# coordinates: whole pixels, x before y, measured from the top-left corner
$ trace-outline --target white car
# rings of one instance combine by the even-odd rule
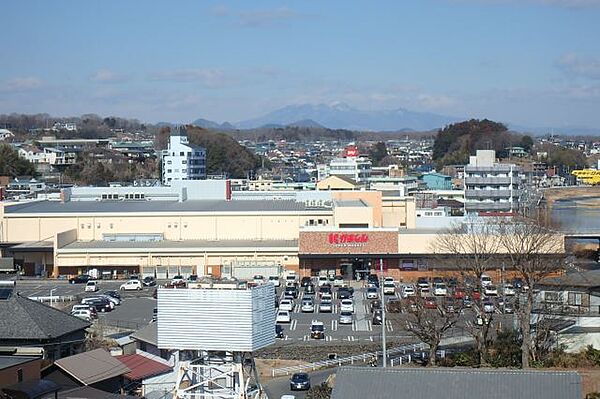
[[[387,295],[390,294],[395,294],[395,284],[391,282],[385,282],[383,288],[383,293]]]
[[[138,290],[138,291],[142,290],[143,287],[141,282],[140,281],[136,279],[137,280],[129,280],[120,286],[120,290],[125,291],[133,291]]]
[[[340,324],[352,324],[353,320],[353,316],[352,312],[344,312],[346,311],[340,313],[339,325]]]
[[[91,322],[92,320],[92,316],[90,311],[89,310],[85,310],[79,309],[81,310],[76,310],[71,312],[71,315],[86,321]]]
[[[186,282],[186,279],[181,275],[177,275],[172,278],[171,283],[172,285],[176,285],[181,284]]]
[[[330,282],[329,281],[327,277],[328,276],[319,276],[318,281],[318,285],[319,287],[324,285]]]
[[[331,294],[324,293],[326,294],[321,295],[321,301],[333,301],[333,298]]]
[[[512,296],[516,295],[516,291],[512,284],[505,284],[503,288],[503,291],[504,295],[508,296]]]
[[[489,296],[497,296],[498,294],[498,290],[496,286],[492,285],[486,285],[483,290],[484,291],[484,295]]]
[[[303,299],[301,306],[301,311],[304,312],[314,312],[314,303],[312,299]]]
[[[294,285],[298,282],[298,278],[296,274],[288,274],[285,279],[286,281],[286,286]]]
[[[484,274],[484,275],[481,276],[481,286],[484,287],[488,286],[493,284],[492,280],[490,276]]]
[[[483,305],[483,309],[485,313],[493,313],[495,308],[494,304],[491,302],[484,302]]]
[[[448,293],[446,285],[443,283],[438,283],[434,285],[433,294],[436,296],[446,296]]]
[[[333,309],[332,301],[330,300],[322,300],[319,305],[319,312],[324,313],[331,313]]]
[[[390,283],[395,284],[395,279],[393,277],[389,277],[389,276],[384,278],[384,284],[386,283]]]
[[[378,289],[374,287],[369,287],[368,289],[367,287],[367,291],[366,295],[367,299],[377,299],[379,298]]]
[[[342,276],[335,276],[333,283],[334,286],[337,287],[342,287],[346,285],[344,280]]]
[[[403,299],[414,296],[416,295],[416,291],[414,286],[412,285],[406,285],[404,286],[403,286],[401,295]]]
[[[256,284],[260,285],[264,283],[264,277],[261,275],[257,275],[253,276],[253,282]]]
[[[273,284],[276,287],[280,287],[281,284],[280,279],[278,276],[269,276],[269,282]]]
[[[342,299],[340,303],[340,312],[349,312],[353,313],[354,311],[353,301],[350,299]]]
[[[291,321],[291,319],[289,311],[283,310],[279,310],[276,317],[276,322],[279,323],[290,323]]]
[[[294,305],[292,300],[288,299],[282,299],[279,305],[279,309],[291,312],[293,309]]]
[[[97,292],[99,288],[98,286],[98,282],[94,280],[92,280],[87,282],[84,291],[87,292]]]
[[[75,304],[77,305],[73,305],[71,312],[72,313],[79,310],[83,310],[88,311],[90,310],[90,306],[86,304]]]

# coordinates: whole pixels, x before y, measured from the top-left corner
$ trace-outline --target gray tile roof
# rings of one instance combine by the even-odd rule
[[[40,359],[39,357],[23,356],[0,356],[0,370],[7,368],[13,367],[18,365],[27,363],[36,360]]]
[[[88,327],[89,323],[60,310],[51,307],[45,304],[28,299],[28,298],[13,294],[8,300],[0,300],[0,342],[3,340],[50,340]]]
[[[65,372],[85,385],[89,385],[115,377],[122,375],[131,371],[130,369],[104,349],[96,349],[91,351],[85,352],[57,360],[54,364]]]
[[[556,287],[560,288],[567,287],[592,288],[600,287],[600,270],[591,270],[589,271],[573,272],[557,277],[551,277],[545,279],[538,285],[548,287]]]
[[[5,215],[19,214],[94,213],[117,213],[140,212],[171,212],[175,213],[196,212],[299,212],[316,209],[306,207],[303,203],[290,200],[272,200],[268,201],[258,200],[229,201],[221,200],[190,200],[182,202],[170,201],[74,201],[65,203],[53,201],[38,201],[5,206]]]
[[[142,328],[131,334],[131,338],[157,346],[158,345],[157,340],[157,323],[151,323],[146,326]]]
[[[341,367],[337,374],[332,399],[387,399],[391,398],[402,399],[427,398],[460,399],[472,398],[499,399],[515,398],[540,399],[578,399],[582,397],[581,377],[577,372],[563,371],[535,371],[484,369],[451,369],[437,368],[427,369],[423,368],[413,369],[406,368],[392,369],[357,367]]]

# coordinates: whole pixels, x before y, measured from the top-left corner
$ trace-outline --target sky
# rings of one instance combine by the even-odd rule
[[[516,125],[534,127],[553,126],[600,127],[600,0],[525,0],[237,1],[220,1],[22,0],[3,2],[0,68],[0,113],[47,113],[57,116],[73,116],[88,113],[136,118],[149,122],[188,122],[198,118],[235,122],[263,115],[273,110],[291,104],[343,102],[358,109],[373,110],[404,108],[459,117],[488,118]]]

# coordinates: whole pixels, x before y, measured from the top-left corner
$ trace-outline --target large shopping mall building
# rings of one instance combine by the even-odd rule
[[[123,277],[132,274],[162,278],[192,274],[248,278],[255,274],[274,275],[294,270],[302,275],[333,273],[352,278],[379,268],[380,260],[389,274],[424,272],[435,269],[440,254],[434,254],[433,247],[437,233],[430,229],[416,229],[416,213],[414,200],[410,198],[384,197],[380,191],[317,191],[286,198],[264,194],[262,198],[233,196],[228,181],[197,181],[177,184],[170,187],[137,187],[73,188],[63,190],[59,199],[9,204],[0,206],[0,246],[4,258],[12,258],[16,267],[28,275],[70,276],[94,269],[104,276]]]

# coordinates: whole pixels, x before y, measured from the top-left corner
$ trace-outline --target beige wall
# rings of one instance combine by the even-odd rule
[[[104,234],[143,233],[162,233],[167,240],[188,240],[192,239],[213,240],[225,239],[234,240],[261,240],[268,239],[289,240],[298,238],[300,226],[307,225],[309,219],[319,219],[332,220],[332,211],[317,211],[309,213],[292,213],[238,214],[234,213],[220,214],[175,215],[171,216],[102,215],[90,217],[72,216],[51,217],[41,216],[36,217],[7,215],[1,220],[3,231],[2,242],[19,242],[45,240],[53,240],[56,234],[67,230],[76,229],[79,240],[101,240]]]
[[[382,209],[383,227],[394,227],[410,229],[415,228],[416,222],[416,210],[415,203],[413,198],[384,198],[382,202]]]
[[[335,226],[338,227],[345,224],[365,224],[369,227],[373,227],[374,220],[373,215],[374,212],[372,207],[368,206],[362,207],[348,207],[345,206],[341,207],[335,207],[334,214]]]
[[[316,190],[353,190],[358,186],[336,176],[330,176],[316,183]]]
[[[333,191],[332,194],[333,199],[338,200],[362,200],[366,203],[373,208],[373,220],[372,227],[382,227],[382,193],[377,191]]]

